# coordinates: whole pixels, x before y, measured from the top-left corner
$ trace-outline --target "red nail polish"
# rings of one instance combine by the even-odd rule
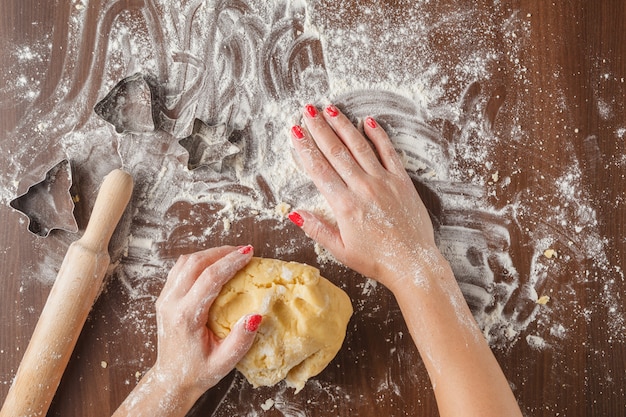
[[[248,246],[240,246],[238,249],[238,251],[242,254],[246,255],[250,253],[253,249],[254,248],[250,245],[246,245]]]
[[[377,124],[375,120],[371,117],[367,117],[366,120],[367,125],[371,128],[374,129],[377,127]]]
[[[304,138],[304,133],[302,129],[299,125],[296,125],[292,127],[292,134],[296,139],[300,139],[299,140]]]
[[[305,106],[305,108],[306,114],[311,118],[315,118],[317,115],[317,110],[315,107],[315,106],[309,104]]]
[[[263,318],[262,315],[256,314],[255,315],[251,315],[246,321],[245,326],[246,331],[251,332],[256,332],[258,329],[261,323]]]
[[[338,116],[339,112],[337,108],[333,105],[328,105],[325,110],[327,114],[331,117],[335,117]]]
[[[299,227],[302,227],[304,223],[304,220],[300,214],[294,211],[289,214],[288,217],[293,223]]]

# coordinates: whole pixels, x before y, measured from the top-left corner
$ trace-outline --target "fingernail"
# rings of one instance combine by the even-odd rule
[[[306,114],[311,118],[315,118],[317,115],[317,110],[315,106],[309,104],[305,106],[305,108]]]
[[[245,245],[247,246],[242,246],[238,247],[238,251],[242,254],[246,255],[248,254],[253,250],[253,246],[251,245]]]
[[[296,125],[292,127],[291,132],[292,130],[292,134],[296,139],[300,140],[304,138],[304,133],[302,129],[299,125]]]
[[[327,114],[331,117],[336,117],[339,113],[338,109],[333,105],[328,105],[325,110]]]
[[[246,321],[245,326],[246,331],[251,332],[256,332],[258,329],[261,323],[263,318],[262,315],[256,314],[249,316]]]
[[[300,214],[294,211],[289,214],[288,217],[293,223],[299,227],[302,227],[304,223],[304,220]]]
[[[367,117],[366,120],[367,125],[371,128],[374,129],[377,127],[377,124],[375,120],[371,117]]]

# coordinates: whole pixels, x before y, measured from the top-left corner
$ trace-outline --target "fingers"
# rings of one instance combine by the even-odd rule
[[[321,193],[332,205],[333,196],[336,193],[342,193],[346,191],[346,184],[326,158],[316,144],[315,141],[310,138],[309,133],[299,126],[292,127],[292,142],[299,156],[303,167]]]
[[[252,246],[245,246],[231,252],[208,267],[202,272],[185,298],[184,303],[196,309],[197,313],[196,318],[197,322],[203,324],[207,322],[210,308],[213,302],[219,294],[224,284],[230,280],[238,271],[248,264],[253,255],[253,250]]]
[[[397,175],[407,175],[406,170],[400,156],[394,147],[389,137],[385,131],[376,121],[373,117],[367,117],[365,120],[364,129],[365,133],[374,145],[379,156],[382,164],[385,169]]]
[[[358,129],[354,126],[350,120],[333,105],[328,105],[324,111],[324,117],[326,122],[331,126],[333,130],[339,138],[345,145],[358,165],[366,172],[372,175],[376,175],[381,173],[382,169],[381,165],[373,149]],[[370,116],[366,121],[374,121]]]
[[[337,259],[342,260],[344,257],[345,247],[339,231],[337,227],[331,225],[326,221],[305,210],[289,213],[289,218],[293,223],[302,228],[305,233],[311,238],[317,242],[333,254]]]
[[[212,363],[216,364],[214,371],[221,378],[230,372],[249,350],[253,343],[257,332],[262,321],[262,316],[255,314],[251,314],[241,318],[235,325],[231,331],[220,343],[216,348],[211,358]]]
[[[401,160],[384,129],[371,117],[365,118],[364,131],[367,136],[375,146],[375,150],[350,120],[333,105],[327,106],[321,115],[313,105],[306,105],[304,113],[304,120],[307,130],[315,144],[310,143],[309,135],[297,125],[292,129],[296,148],[305,163],[305,169],[314,180],[323,174],[327,179],[320,179],[320,183],[327,183],[332,174],[336,174],[347,185],[355,175],[361,177],[365,173],[376,176],[380,176],[387,170],[396,174],[404,174],[405,170]],[[307,169],[305,148],[311,155]],[[327,172],[331,167],[334,172],[330,174]]]
[[[353,175],[361,175],[364,171],[353,157],[351,150],[339,135],[328,123],[325,118],[320,115],[315,107],[311,105],[306,105],[304,113],[304,122],[308,130],[314,139],[317,146],[328,161],[342,179],[347,182]],[[344,125],[344,136],[349,136],[349,132]],[[355,129],[350,123],[349,128]],[[336,118],[339,119],[338,112]]]
[[[170,272],[166,283],[157,302],[157,310],[171,306],[177,305],[195,325],[200,324],[204,325],[208,319],[208,313],[212,303],[219,294],[224,284],[249,262],[253,255],[253,246],[244,246],[237,248],[230,246],[218,247],[188,255],[181,256]]]
[[[321,245],[333,255],[339,262],[345,262],[346,258],[346,247],[341,237],[341,233],[337,227],[309,212],[304,210],[294,211],[289,214],[289,218],[294,224],[302,229],[306,235]]]
[[[218,260],[234,250],[235,248],[231,246],[221,246],[223,247],[213,248],[188,255],[182,255],[178,260],[174,267],[170,271],[165,285],[162,291],[163,297],[174,296],[179,298],[187,294],[202,271]]]

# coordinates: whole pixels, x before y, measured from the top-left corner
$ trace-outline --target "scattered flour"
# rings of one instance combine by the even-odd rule
[[[289,224],[284,215],[298,206],[328,214],[328,207],[302,170],[288,145],[288,128],[299,121],[299,110],[304,103],[336,103],[358,123],[371,114],[388,130],[411,175],[431,203],[439,245],[451,263],[469,305],[492,346],[510,350],[520,339],[537,350],[555,349],[571,336],[559,313],[578,300],[567,285],[603,281],[601,305],[606,305],[612,318],[611,336],[621,341],[624,330],[624,306],[612,294],[625,277],[606,255],[607,240],[601,235],[594,203],[585,190],[586,161],[578,161],[566,136],[563,145],[571,159],[554,165],[567,168],[545,173],[519,169],[514,150],[541,148],[543,138],[533,138],[525,131],[523,97],[509,98],[500,77],[532,89],[521,57],[530,30],[529,17],[495,5],[491,13],[464,6],[443,13],[429,1],[403,2],[397,9],[371,4],[357,11],[337,2],[272,1],[262,2],[186,2],[177,6],[154,0],[150,7],[132,8],[117,15],[106,14],[114,2],[105,2],[96,30],[85,27],[85,6],[77,1],[71,15],[63,73],[46,88],[20,71],[24,65],[41,67],[50,54],[51,39],[14,47],[15,64],[8,68],[16,83],[1,89],[1,96],[28,104],[28,112],[10,140],[24,142],[23,150],[1,156],[7,173],[1,177],[0,200],[7,203],[31,184],[22,179],[26,173],[41,170],[41,158],[32,158],[33,150],[48,150],[48,158],[67,157],[94,185],[112,168],[120,164],[132,172],[138,186],[129,217],[122,221],[115,274],[128,298],[127,308],[119,311],[120,322],[133,324],[137,333],[146,334],[148,351],[155,351],[153,303],[166,271],[178,253],[201,247],[216,236],[246,238],[237,225],[250,218],[281,233]],[[130,132],[120,135],[90,110],[119,80],[138,71],[156,78],[162,91],[161,128],[155,132]],[[203,167],[190,171],[183,162],[186,151],[177,141],[189,135],[195,117],[209,124],[225,123],[233,129],[230,139],[241,151],[227,158],[219,171]],[[358,289],[360,314],[376,314],[380,292],[373,281],[365,281]],[[273,251],[278,255],[293,254],[297,245],[309,245],[322,265],[336,262],[326,250],[303,239],[292,238]],[[306,415],[305,410],[294,410],[287,393],[279,391],[259,407],[289,415]],[[319,384],[311,401],[337,406],[347,398],[339,387]],[[58,254],[47,255],[31,275],[53,280]],[[379,391],[400,399],[398,382],[386,379],[377,384]],[[73,75],[84,63],[91,71],[84,84],[78,84]],[[596,105],[602,118],[612,117],[611,105],[598,98]],[[225,398],[214,415],[227,415],[235,407]],[[241,381],[234,381],[229,394],[244,388]],[[526,188],[518,187],[521,177],[531,178]],[[541,296],[550,296],[549,304],[536,303]],[[528,256],[513,258],[513,251],[528,252]],[[257,403],[246,415],[259,415]],[[97,36],[103,28],[110,28],[109,36]],[[623,127],[614,133],[624,139]]]

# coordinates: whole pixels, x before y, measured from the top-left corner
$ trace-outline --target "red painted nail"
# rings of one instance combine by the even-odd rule
[[[305,108],[306,114],[311,118],[315,118],[317,115],[317,110],[315,107],[315,106],[309,104],[305,106]]]
[[[238,247],[238,251],[242,254],[246,255],[250,253],[253,249],[254,248],[250,245],[246,245],[248,246],[242,246]]]
[[[288,217],[293,223],[299,227],[302,227],[304,223],[304,220],[300,214],[294,211],[289,214]]]
[[[328,105],[325,110],[327,114],[331,117],[335,117],[338,116],[339,112],[339,110],[333,105]]]
[[[377,127],[377,124],[375,120],[371,117],[367,117],[366,120],[367,125],[371,128],[374,129]]]
[[[262,315],[256,314],[248,317],[246,321],[245,326],[246,331],[251,332],[256,332],[258,329],[261,323],[263,318]]]
[[[296,125],[292,127],[292,134],[296,139],[300,139],[299,140],[304,138],[304,133],[302,129],[299,125]]]

